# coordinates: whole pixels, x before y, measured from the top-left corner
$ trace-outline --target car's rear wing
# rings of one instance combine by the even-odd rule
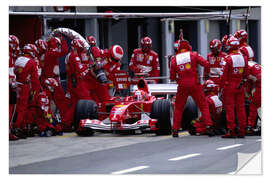
[[[177,88],[178,84],[168,83],[170,84],[148,84],[148,88],[151,95],[165,95],[176,94],[177,90]],[[137,85],[131,85],[130,87],[130,91],[133,92],[137,90]]]

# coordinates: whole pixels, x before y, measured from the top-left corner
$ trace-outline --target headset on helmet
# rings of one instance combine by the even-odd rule
[[[179,52],[190,51],[192,50],[192,48],[188,41],[183,38],[183,31],[184,30],[180,29],[179,42],[179,49],[178,50]]]
[[[47,88],[50,92],[54,92],[54,88],[58,86],[59,86],[59,85],[56,79],[52,78],[48,78],[46,79],[44,85],[45,83],[45,88]]]
[[[78,51],[76,52],[81,52],[86,49],[85,48],[83,41],[79,39],[73,39],[71,42],[71,47],[72,49]]]
[[[9,35],[9,48],[10,46],[11,50],[16,51],[17,50],[18,52],[19,48],[19,39],[14,35]]]
[[[48,45],[46,41],[41,39],[39,39],[35,41],[35,44],[37,48],[39,53],[42,54],[46,52],[48,48]]]
[[[210,49],[217,49],[219,52],[221,49],[221,44],[220,40],[216,39],[214,39],[210,41],[209,46]]]
[[[61,44],[61,39],[57,37],[49,37],[49,39],[47,41],[48,47],[53,48],[58,48],[62,43]]]
[[[26,44],[23,48],[23,52],[24,54],[28,54],[33,58],[37,57],[38,53],[37,47],[33,44]]]
[[[144,37],[142,38],[140,44],[141,42],[141,47],[144,52],[146,52],[150,50],[151,50],[152,46],[152,42],[151,38],[147,37]]]
[[[94,36],[88,36],[86,39],[88,43],[92,46],[95,46],[96,44],[96,40]]]
[[[207,93],[212,92],[216,94],[218,93],[218,85],[216,84],[211,80],[206,80],[203,85],[204,91]]]
[[[110,59],[116,62],[120,61],[122,58],[124,53],[122,47],[118,45],[114,45],[110,48],[109,52],[110,56]]]
[[[240,44],[238,39],[233,36],[231,36],[231,38],[230,36],[226,42],[226,46],[228,50],[234,50],[238,49]]]
[[[239,30],[235,32],[234,37],[236,37],[240,42],[241,43],[246,42],[248,38],[248,33],[244,30]]]
[[[223,47],[225,48],[226,46],[226,42],[228,39],[228,35],[224,35],[221,41]]]
[[[231,35],[233,34],[228,34],[230,35],[224,35],[221,41],[223,47],[227,50],[228,50],[228,48],[226,44],[228,39],[233,36]]]

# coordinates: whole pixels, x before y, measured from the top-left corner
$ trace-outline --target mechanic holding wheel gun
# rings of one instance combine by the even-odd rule
[[[196,52],[193,52],[191,46],[188,41],[183,39],[183,33],[181,30],[179,45],[179,52],[176,56],[172,58],[170,69],[170,80],[176,80],[178,84],[177,94],[176,95],[175,108],[174,112],[172,134],[173,137],[178,137],[178,131],[181,127],[182,116],[183,112],[186,102],[188,96],[192,97],[202,113],[202,121],[206,129],[205,135],[214,136],[213,127],[212,129],[213,123],[210,117],[208,104],[207,103],[203,92],[202,85],[199,84],[197,66],[199,64],[207,68],[210,66],[207,60],[206,60]]]
[[[144,73],[148,74],[148,77],[158,77],[160,74],[160,68],[158,54],[152,50],[151,51],[152,45],[152,41],[149,37],[145,37],[141,39],[141,48],[135,49],[132,54],[129,66],[129,69],[134,73]],[[159,80],[155,80],[156,84],[158,81]]]
[[[98,72],[102,70],[108,78],[109,80],[113,81],[114,74],[118,72],[120,69],[121,64],[120,62],[124,54],[122,47],[118,45],[113,45],[108,51],[108,52],[100,62],[96,63],[95,69],[97,69],[94,71]],[[110,99],[112,97],[110,97],[107,84],[104,84],[100,83],[99,77],[98,79],[98,74],[96,73],[97,74],[97,78],[98,80],[96,90],[95,89],[96,94],[101,101],[105,101]]]
[[[120,70],[120,60],[122,59],[123,55],[123,49],[119,45],[115,45],[110,48],[110,50],[105,49],[105,50],[100,49],[97,47],[95,38],[92,36],[88,36],[86,39],[90,47],[89,51],[91,52],[93,58],[92,59],[87,56],[83,56],[83,52],[81,55],[82,61],[83,64],[87,64],[91,67],[90,70],[89,76],[86,76],[85,80],[89,90],[90,90],[91,94],[91,95],[96,103],[100,103],[109,100],[111,97],[109,93],[108,80],[112,80],[112,75],[113,77],[114,73]]]

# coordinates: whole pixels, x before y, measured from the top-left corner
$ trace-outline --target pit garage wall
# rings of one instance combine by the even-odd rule
[[[102,30],[97,19],[91,19],[85,20],[85,31],[86,35],[91,34],[97,38],[98,45],[102,48],[108,48],[114,44],[118,44],[122,46],[124,50],[124,56],[122,62],[122,69],[127,70],[132,51],[137,44],[139,47],[139,39],[146,35],[152,38],[153,42],[153,50],[158,51],[161,68],[161,76],[169,76],[168,61],[165,56],[173,53],[173,44],[176,38],[178,38],[179,33],[177,28],[182,27],[176,24],[183,24],[182,26],[188,30],[184,33],[185,39],[188,39],[192,45],[194,50],[198,51],[205,58],[210,51],[208,46],[210,41],[215,38],[220,39],[227,33],[226,21],[208,20],[187,21],[179,22],[174,22],[174,23],[166,21],[161,22],[159,19],[150,18],[148,19],[143,19],[143,30],[138,30],[138,34],[129,34],[128,25],[129,20],[126,19],[117,21],[115,20],[109,20],[103,32],[107,33],[104,38],[101,33]],[[255,60],[260,63],[261,62],[260,41],[260,8],[252,8],[251,15],[249,18],[249,42],[255,52]],[[237,29],[245,29],[245,21],[232,19],[230,26],[230,33],[234,33]],[[138,42],[128,42],[129,36],[138,36]],[[100,36],[104,39],[103,42],[98,41]],[[246,10],[236,10],[239,12],[245,13]],[[202,77],[202,69],[200,68],[200,74]],[[197,26],[193,25],[197,24]],[[175,27],[175,29],[171,29]]]
[[[153,49],[158,52],[161,66],[161,75],[165,76],[168,75],[168,67],[166,58],[164,56],[172,54],[173,50],[173,43],[179,34],[179,29],[171,30],[174,25],[177,29],[179,27],[175,21],[173,25],[167,22],[161,22],[160,20],[151,18],[147,19],[143,18],[142,20],[144,26],[136,35],[128,33],[128,20],[126,19],[117,21],[111,19],[105,28],[100,26],[98,19],[72,20],[78,23],[68,23],[69,26],[81,24],[81,27],[72,27],[84,36],[92,34],[96,37],[98,46],[102,48],[108,48],[113,44],[120,44],[124,49],[124,57],[122,63],[123,64],[122,69],[127,69],[132,50],[134,49],[134,44],[131,48],[131,43],[138,45],[140,37],[147,35],[151,37],[153,41]],[[193,49],[197,51],[206,58],[206,56],[209,51],[208,45],[210,40],[214,38],[221,39],[226,29],[226,22],[214,21],[200,20],[182,22],[184,29],[189,29],[185,32],[184,37],[189,40],[193,47]],[[261,8],[252,8],[248,26],[249,36],[249,42],[255,52],[255,60],[261,64],[261,54],[260,50],[261,44],[261,30],[260,26],[261,12]],[[17,34],[23,42],[33,42],[35,39],[40,37],[29,37],[19,35],[16,29],[20,29],[21,34],[22,33],[32,32],[21,28],[21,24],[13,27],[14,20],[10,17],[10,34]],[[231,25],[230,33],[234,33],[239,28],[245,29],[245,22],[242,20],[231,20]],[[13,11],[42,11],[44,7],[14,7]],[[77,12],[95,12],[97,11],[96,7],[76,7]],[[137,36],[138,42],[128,42],[128,36]],[[59,25],[64,26],[64,21],[63,23],[60,18],[54,25]],[[233,12],[238,12],[245,13],[246,9],[241,10],[233,10]],[[102,30],[106,35],[101,34]],[[50,11],[51,7],[46,8]],[[39,27],[43,27],[41,23]],[[197,23],[197,27],[193,25]],[[37,33],[31,33],[32,35]]]

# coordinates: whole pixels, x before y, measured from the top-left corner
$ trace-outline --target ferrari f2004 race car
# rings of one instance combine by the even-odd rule
[[[77,104],[75,111],[74,122],[75,129],[77,134],[83,136],[88,136],[93,135],[95,131],[103,131],[120,133],[129,132],[136,133],[153,132],[159,135],[167,135],[171,133],[171,128],[172,108],[171,101],[162,97],[158,98],[152,95],[142,98],[138,98],[136,92],[133,96],[119,97],[113,97],[108,101],[101,103],[97,105],[94,101],[88,100],[80,100]],[[148,91],[148,87],[146,82],[144,79],[140,79],[137,84],[138,91]]]

